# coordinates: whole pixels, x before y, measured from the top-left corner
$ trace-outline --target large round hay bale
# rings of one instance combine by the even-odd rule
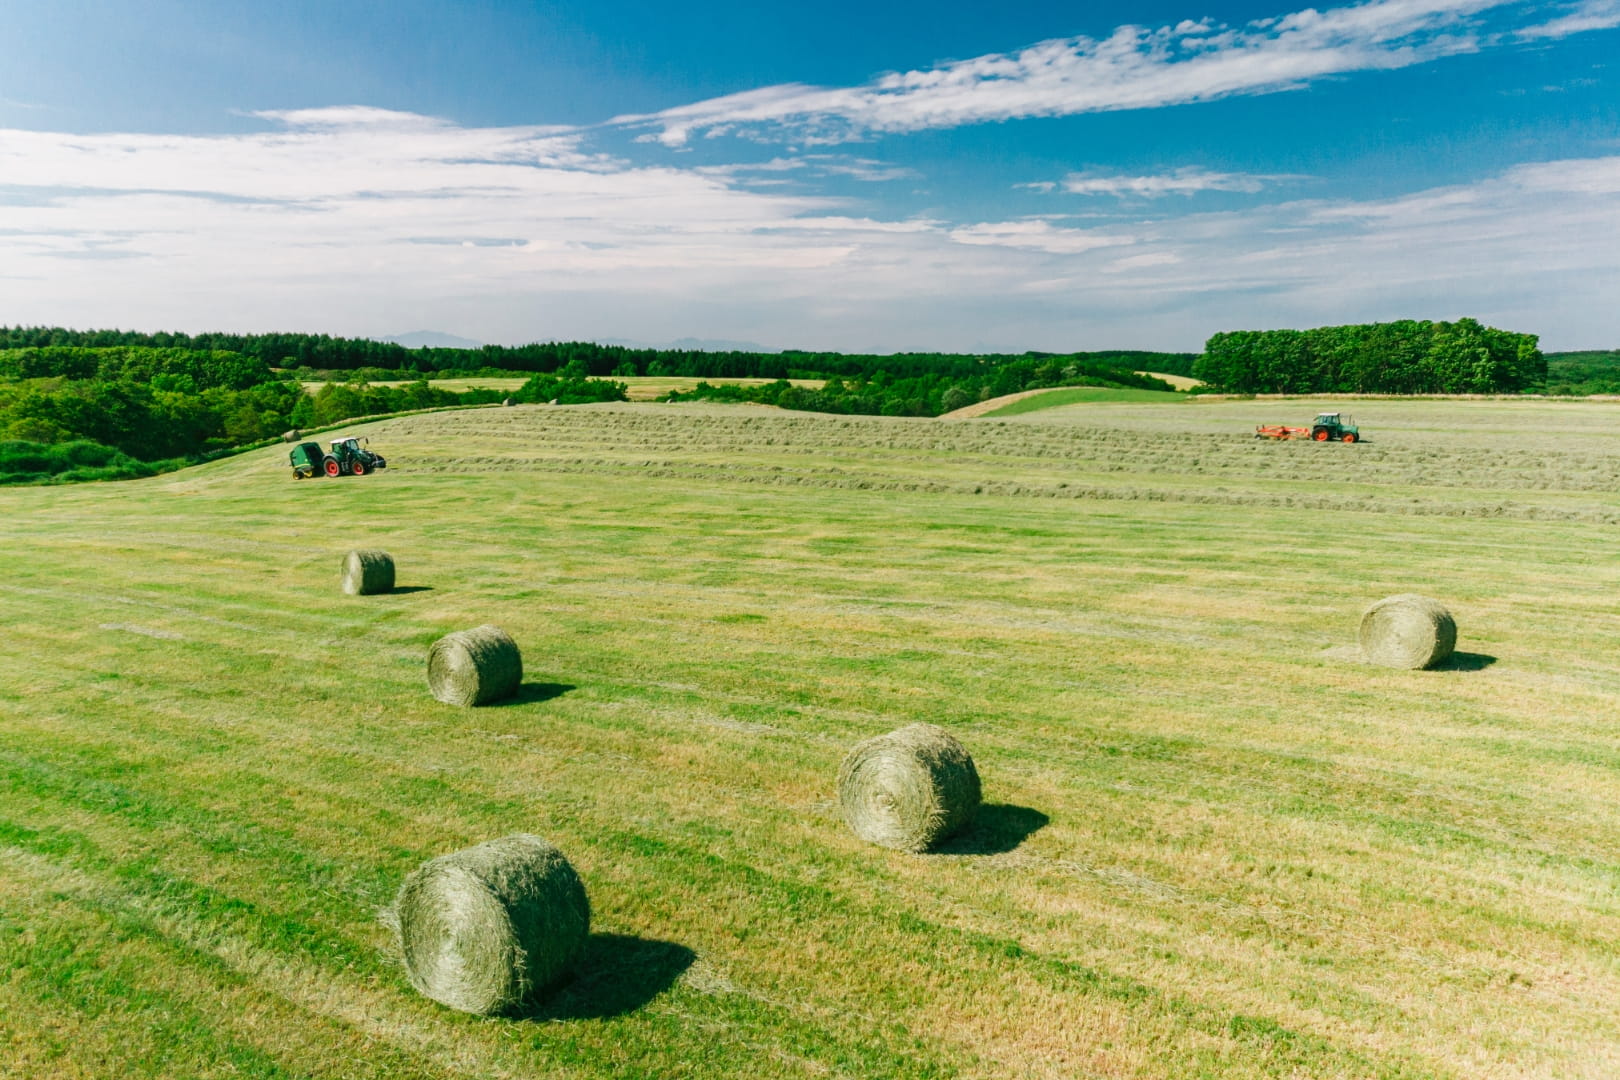
[[[482,705],[511,696],[518,690],[522,679],[522,655],[513,639],[497,626],[486,625],[446,635],[431,646],[428,658],[428,678],[433,695],[443,703],[467,706]]]
[[[845,757],[838,774],[838,791],[843,814],[852,831],[869,842],[910,852],[923,852],[971,822],[981,800],[980,781],[972,758],[960,742],[939,726],[917,723],[860,743]]]
[[[377,550],[353,550],[346,555],[343,562],[340,579],[342,591],[350,595],[370,595],[389,592],[394,588],[396,573],[394,561],[388,553]]]
[[[514,834],[431,860],[407,876],[395,904],[402,949],[410,982],[423,994],[456,1010],[485,1015],[511,1012],[565,978],[584,945],[589,931],[589,906],[585,888],[567,859],[554,845],[535,835]]]
[[[1455,621],[1447,609],[1437,601],[1415,594],[1401,594],[1384,599],[1372,605],[1362,615],[1359,631],[1359,643],[1364,658],[1373,663],[1396,668],[1413,669],[1431,668],[1451,657],[1456,644],[1457,632]]]

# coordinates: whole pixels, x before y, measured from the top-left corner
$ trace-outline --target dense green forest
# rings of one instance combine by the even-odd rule
[[[1550,394],[1569,395],[1620,394],[1620,349],[1603,351],[1577,351],[1547,354],[1546,392]]]
[[[1059,360],[1087,364],[1099,369],[1149,370],[1181,375],[1190,374],[1195,354],[1120,350],[1066,354],[946,354],[942,353],[852,354],[790,350],[776,353],[642,349],[577,342],[482,347],[478,349],[408,348],[395,344],[308,334],[139,333],[128,331],[75,331],[62,328],[0,327],[0,350],[58,347],[97,348],[130,347],[228,352],[257,360],[269,367],[333,372],[362,371],[369,379],[472,371],[555,372],[574,364],[594,377],[669,376],[708,378],[871,378],[881,373],[892,379],[934,375],[956,379],[971,378],[1015,360]]]
[[[1211,337],[1193,369],[1194,376],[1223,391],[1242,393],[1380,393],[1403,394],[1522,392],[1545,384],[1548,369],[1535,335],[1503,331],[1466,318],[1453,322],[1406,321],[1293,330],[1222,332]]]

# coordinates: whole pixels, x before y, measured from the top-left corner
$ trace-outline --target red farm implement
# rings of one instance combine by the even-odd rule
[[[1305,439],[1310,437],[1310,429],[1302,427],[1292,427],[1281,425],[1261,425],[1256,428],[1255,434],[1256,438],[1265,438],[1282,440],[1293,439]]]

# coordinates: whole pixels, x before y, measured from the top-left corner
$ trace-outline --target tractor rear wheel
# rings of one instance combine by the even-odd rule
[[[333,457],[329,456],[324,458],[323,465],[326,475],[330,477],[337,477],[341,475],[341,467],[339,462]]]
[[[363,462],[357,458],[351,463],[350,470],[353,475],[358,476],[362,476],[366,474],[367,470]]]
[[[1324,429],[1317,429],[1313,434],[1314,441],[1329,441],[1330,435],[1327,429],[1323,428]]]
[[[1351,444],[1358,442],[1358,436],[1354,433],[1345,433],[1342,437],[1342,441]]]

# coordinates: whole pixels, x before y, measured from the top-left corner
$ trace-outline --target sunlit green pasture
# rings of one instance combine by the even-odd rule
[[[1558,403],[1356,403],[1364,445],[1260,442],[1254,424],[1307,422],[1321,402],[1194,402],[1065,407],[1013,418],[952,421],[818,416],[745,406],[539,406],[429,414],[355,427],[390,463],[372,477],[293,481],[277,447],[144,482],[0,491],[0,1076],[26,1077],[1448,1077],[1611,1077],[1620,1072],[1620,405]],[[418,997],[400,970],[384,912],[405,873],[430,856],[521,829],[546,835],[567,851],[591,891],[595,934],[578,980],[523,1019],[475,1020]],[[988,800],[977,828],[927,857],[862,846],[841,823],[833,797],[836,766],[854,741],[920,719],[949,726],[975,753]],[[426,692],[424,653],[439,634],[487,622],[505,627],[524,648],[527,685],[513,704],[468,711],[437,704]],[[1446,670],[1403,673],[1360,665],[1351,647],[1363,605],[1401,590],[1443,598],[1461,626],[1460,655]],[[337,592],[338,561],[350,546],[392,551],[402,589],[366,599]]]
[[[1067,405],[1129,402],[1136,403],[1150,402],[1164,404],[1190,400],[1173,392],[1119,388],[1085,387],[1070,387],[1050,390],[1020,398],[984,414],[993,418],[1019,415]]]

